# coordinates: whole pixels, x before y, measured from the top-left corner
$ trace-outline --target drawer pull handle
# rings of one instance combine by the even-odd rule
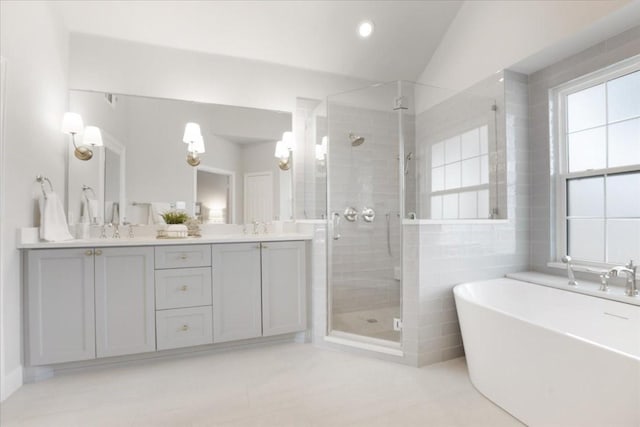
[[[90,256],[93,255],[93,251],[91,250],[86,250],[85,253],[86,256]]]
[[[265,244],[262,244],[262,248],[264,249],[268,249],[269,246]]]
[[[186,324],[182,326],[180,330],[183,331],[187,331],[189,330],[189,326]]]
[[[184,260],[188,259],[188,256],[186,254],[182,254],[179,258],[182,260]]]
[[[180,287],[180,291],[186,292],[188,290],[188,286],[186,285],[184,285]]]
[[[95,250],[95,255],[99,256],[102,255],[102,251],[98,249],[99,250]]]

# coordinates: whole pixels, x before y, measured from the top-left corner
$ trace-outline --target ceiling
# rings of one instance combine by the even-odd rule
[[[162,46],[269,62],[300,68],[358,77],[374,81],[417,80],[430,59],[461,5],[460,1],[173,1],[57,1],[52,3],[70,32],[85,33]],[[370,39],[361,39],[356,32],[358,23],[366,19],[372,21],[376,27]]]

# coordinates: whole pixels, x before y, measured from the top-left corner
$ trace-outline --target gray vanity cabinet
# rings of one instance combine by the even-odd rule
[[[104,357],[155,351],[156,347],[154,288],[154,251],[152,247],[119,247],[95,249],[95,273],[96,351],[97,357]]]
[[[87,248],[31,250],[27,252],[27,326],[29,363],[34,366],[67,362],[151,351],[155,351],[155,328],[153,248],[143,247],[118,247],[114,248]]]
[[[258,337],[262,336],[261,287],[261,255],[260,242],[244,243],[216,244],[212,245],[213,285],[213,342],[217,343]]]
[[[269,336],[300,331],[306,329],[306,302],[305,243],[301,241],[287,241],[283,242],[266,242],[262,244],[262,336]]]
[[[213,283],[214,343],[301,331],[306,328],[305,243],[301,241],[225,244],[213,244]]]
[[[306,328],[306,302],[305,241],[269,241],[261,242],[82,248],[31,249],[26,252],[26,350],[28,365],[35,366],[53,364],[234,341],[301,331]]]
[[[27,270],[26,292],[27,308],[27,325],[26,330],[28,347],[27,352],[29,364],[36,366],[95,358],[94,262],[93,250],[85,248],[75,249],[53,249],[31,250],[26,253]]]

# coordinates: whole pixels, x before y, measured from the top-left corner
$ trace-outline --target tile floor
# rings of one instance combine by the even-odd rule
[[[464,359],[457,359],[420,369],[301,344],[288,343],[212,354],[201,353],[176,359],[157,360],[61,375],[39,383],[25,385],[2,404],[0,418],[1,427],[19,427],[167,426],[366,426],[434,426],[522,426],[519,422],[485,398],[470,385]]]

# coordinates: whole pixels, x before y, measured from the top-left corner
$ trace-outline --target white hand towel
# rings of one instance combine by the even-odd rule
[[[39,203],[41,220],[40,227],[40,238],[47,241],[59,241],[72,240],[73,238],[69,231],[63,207],[56,193],[52,192],[47,194],[47,198],[40,197]]]

